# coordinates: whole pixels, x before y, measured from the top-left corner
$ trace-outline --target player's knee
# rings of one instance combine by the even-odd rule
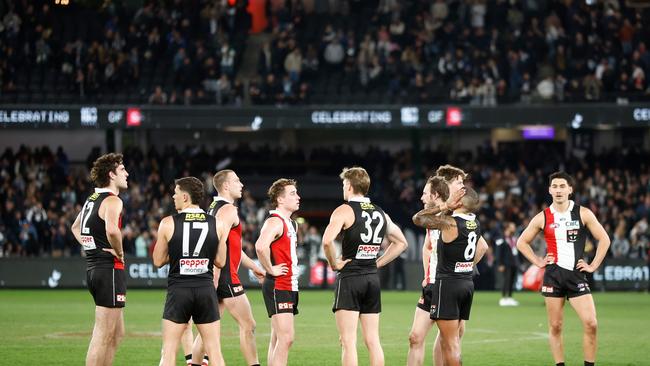
[[[368,349],[372,349],[378,347],[380,347],[380,343],[378,337],[367,337],[369,338],[364,338],[364,342],[366,346]]]
[[[411,331],[409,335],[409,344],[412,346],[416,346],[420,345],[424,343],[424,335],[419,332],[413,331]]]
[[[591,334],[595,334],[597,331],[597,322],[596,318],[591,318],[593,319],[588,319],[588,320],[584,322],[584,328],[586,333]]]
[[[255,333],[256,327],[256,323],[254,319],[252,319],[248,321],[242,323],[241,326],[243,332],[249,335],[253,335]]]
[[[559,335],[562,333],[563,321],[561,320],[554,320],[549,323],[549,330],[551,334],[555,335]]]
[[[125,335],[125,331],[122,327],[115,332],[114,338],[114,342],[115,344],[119,344],[124,337]]]
[[[278,335],[277,340],[277,342],[287,348],[291,347],[294,341],[294,335],[292,334],[285,334],[283,335]]]

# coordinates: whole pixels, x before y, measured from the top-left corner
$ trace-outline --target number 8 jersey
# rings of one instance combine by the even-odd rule
[[[376,261],[386,232],[386,220],[384,212],[381,208],[371,203],[369,199],[365,197],[357,199],[350,199],[347,203],[354,211],[355,219],[354,224],[347,229],[343,231],[342,250],[342,257],[344,260],[351,259],[353,260],[342,268],[341,274],[362,274],[377,273]]]
[[[453,214],[452,217],[455,220],[458,231],[458,237],[450,243],[445,243],[441,235],[438,241],[437,253],[438,257],[438,262],[436,280],[441,279],[472,279],[473,271],[473,264],[477,242],[481,235],[480,225],[474,214]]]
[[[213,268],[218,246],[218,238],[215,217],[206,214],[203,210],[188,208],[173,216],[174,230],[172,237],[169,241],[169,260],[170,266],[168,278],[168,286],[175,285],[185,287],[200,287],[213,284]]]

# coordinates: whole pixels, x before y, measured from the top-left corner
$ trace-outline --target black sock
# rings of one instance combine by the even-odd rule
[[[565,366],[565,363],[563,362],[558,362],[560,363],[556,363],[556,366]]]
[[[260,363],[251,365],[252,366],[262,366],[259,364]]]
[[[595,366],[595,362],[584,361],[584,366]]]
[[[192,366],[202,366],[199,364],[192,364]]]
[[[185,356],[186,361],[190,361],[192,359],[192,355],[191,353],[186,355]]]

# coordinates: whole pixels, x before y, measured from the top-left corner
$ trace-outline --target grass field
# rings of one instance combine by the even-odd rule
[[[0,347],[1,351],[0,364],[9,365],[32,363],[47,365],[83,365],[94,317],[92,300],[86,290],[0,290]],[[479,292],[475,294],[472,314],[463,343],[464,365],[553,365],[548,347],[546,317],[542,299],[538,294],[528,293],[515,294],[522,306],[509,308],[497,307],[499,293]],[[650,365],[650,357],[647,353],[650,347],[650,296],[646,293],[596,293],[595,297],[599,322],[599,342],[598,365]],[[289,365],[339,365],[340,351],[333,315],[330,311],[332,292],[303,291],[300,300],[300,313],[296,319],[296,340],[289,356]],[[160,351],[160,322],[165,294],[164,290],[129,290],[128,305],[125,311],[126,335],[115,358],[115,365],[157,365]],[[414,292],[384,292],[381,325],[381,338],[387,366],[405,365],[408,348],[408,335],[418,294]],[[571,308],[567,307],[565,321],[565,348],[567,365],[582,365],[581,327]],[[239,350],[238,331],[233,319],[226,315],[222,321],[222,347],[228,365],[245,365]],[[257,340],[261,361],[265,363],[270,327],[259,291],[248,291],[258,325]],[[359,345],[360,365],[368,365],[367,354],[361,341]],[[427,339],[427,356],[425,364],[431,364],[430,346],[433,342],[433,333]]]

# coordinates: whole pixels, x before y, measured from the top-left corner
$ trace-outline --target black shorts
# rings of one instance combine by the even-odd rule
[[[469,318],[473,299],[474,285],[472,279],[438,279],[437,277],[433,287],[432,300],[430,312],[430,318],[434,320],[440,319],[441,320],[468,320]]]
[[[591,293],[589,285],[585,274],[581,272],[568,270],[555,264],[546,266],[541,290],[541,294],[545,297],[571,298]]]
[[[87,285],[96,305],[109,308],[121,308],[125,307],[126,299],[126,275],[124,269],[104,268],[87,269]]]
[[[241,284],[220,283],[217,288],[216,292],[219,300],[226,298],[230,298],[239,296],[245,294],[245,290]]]
[[[357,311],[362,314],[381,313],[381,300],[380,281],[377,272],[372,274],[354,275],[349,275],[344,277],[338,276],[335,287],[335,297],[332,311],[345,310]]]
[[[430,283],[423,287],[422,289],[422,293],[420,298],[418,301],[417,307],[427,312],[431,312],[431,308],[433,293],[433,289],[434,285]]]
[[[212,285],[200,287],[187,287],[173,286],[168,288],[166,300],[163,315],[163,319],[169,320],[175,323],[188,323],[191,317],[195,324],[203,324],[215,322],[220,319],[217,301],[217,295]]]
[[[272,279],[266,278],[263,283],[263,296],[269,318],[270,318],[274,315],[282,313],[291,313],[295,315],[299,313],[298,309],[299,295],[299,291],[279,290],[275,289],[275,281]]]

